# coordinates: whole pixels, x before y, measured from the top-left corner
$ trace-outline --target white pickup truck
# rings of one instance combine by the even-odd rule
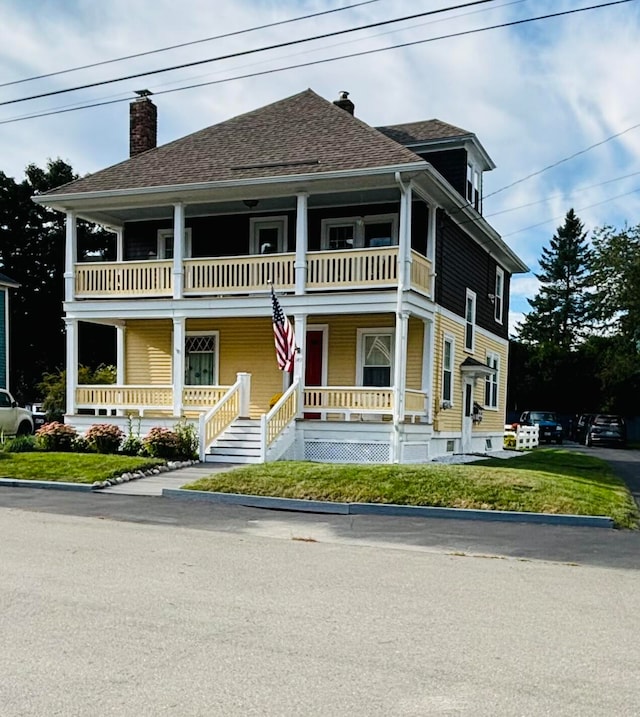
[[[31,412],[19,406],[10,393],[4,389],[0,389],[0,431],[5,435],[21,435],[32,434],[34,430],[34,424]]]

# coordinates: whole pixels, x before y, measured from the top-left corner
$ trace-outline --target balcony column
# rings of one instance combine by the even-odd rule
[[[182,402],[183,396],[185,369],[185,337],[186,317],[173,317],[173,360],[172,369],[173,397],[173,415],[177,417],[182,416],[183,407]]]
[[[428,424],[433,424],[434,378],[434,365],[435,361],[434,338],[434,320],[424,320],[423,358],[422,367],[422,390],[427,396],[427,400],[426,419]]]
[[[64,273],[65,289],[65,301],[73,301],[75,292],[75,265],[77,262],[77,221],[75,212],[69,210],[66,214],[66,230],[65,253],[65,269]]]
[[[294,268],[295,268],[295,294],[303,294],[306,292],[307,272],[307,265],[306,256],[308,245],[308,194],[300,191],[297,195],[296,222],[296,252]]]
[[[124,231],[121,227],[115,230],[116,238],[116,261],[119,263],[124,261],[124,241],[123,237]]]
[[[75,415],[76,411],[76,396],[78,372],[78,321],[75,319],[65,319],[66,341],[66,415],[71,416]]]
[[[398,257],[398,291],[402,292],[410,287],[411,251],[412,196],[412,190],[411,183],[407,184],[403,184],[397,172],[397,181],[400,187],[400,203]]]
[[[185,208],[183,203],[178,203],[174,205],[174,229],[173,252],[173,299],[182,299],[184,279],[183,267],[185,236],[184,226]]]

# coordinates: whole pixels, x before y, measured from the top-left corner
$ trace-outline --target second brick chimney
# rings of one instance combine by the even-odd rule
[[[152,93],[148,90],[135,91],[139,97],[130,104],[130,158],[157,146],[157,106],[148,98]]]
[[[337,106],[343,109],[348,112],[353,116],[355,107],[354,103],[348,99],[349,92],[345,91],[340,91],[338,100],[335,100],[333,103]]]

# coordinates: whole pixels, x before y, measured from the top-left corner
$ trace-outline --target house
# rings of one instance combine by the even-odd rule
[[[130,106],[130,159],[37,197],[36,201],[66,213],[65,319],[67,334],[67,421],[83,431],[101,415],[125,427],[129,414],[137,415],[142,432],[154,425],[173,425],[181,417],[198,422],[203,459],[245,462],[297,457],[320,461],[418,463],[446,453],[495,450],[502,447],[508,356],[507,323],[510,276],[527,268],[482,216],[482,176],[495,166],[474,134],[437,120],[375,128],[358,119],[346,91],[333,103],[308,90],[156,148],[157,109],[145,90]],[[78,339],[88,321],[113,326],[117,344],[117,384],[101,386],[77,385]],[[116,261],[77,261],[76,218],[97,222],[115,232]],[[271,286],[294,327],[297,348],[292,376],[281,372],[276,365],[272,324]]]
[[[0,388],[9,390],[9,349],[10,345],[9,332],[9,289],[19,288],[19,284],[0,272]]]

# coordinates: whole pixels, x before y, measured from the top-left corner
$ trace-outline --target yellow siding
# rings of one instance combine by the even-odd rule
[[[504,343],[493,340],[483,334],[476,332],[474,358],[486,364],[487,352],[495,353],[499,356],[498,385],[498,403],[497,410],[485,408],[482,423],[478,425],[477,429],[487,431],[503,431],[506,418],[506,394],[508,363],[508,346]],[[485,380],[478,380],[475,390],[474,398],[480,405],[484,407],[485,395]]]
[[[158,320],[154,321],[129,321],[126,325],[125,358],[125,380],[126,384],[159,385],[172,383],[172,322],[167,320]]]
[[[274,394],[282,392],[283,382],[283,373],[278,370],[276,362],[272,323],[270,318],[227,319],[192,319],[187,321],[186,332],[213,331],[219,332],[219,384],[224,385],[232,385],[236,380],[237,372],[246,372],[251,374],[251,416],[256,417],[268,411],[270,399]]]
[[[421,390],[423,378],[422,374],[423,360],[424,334],[424,322],[411,316],[409,320],[408,335],[407,360],[407,364],[406,387],[410,389]]]

